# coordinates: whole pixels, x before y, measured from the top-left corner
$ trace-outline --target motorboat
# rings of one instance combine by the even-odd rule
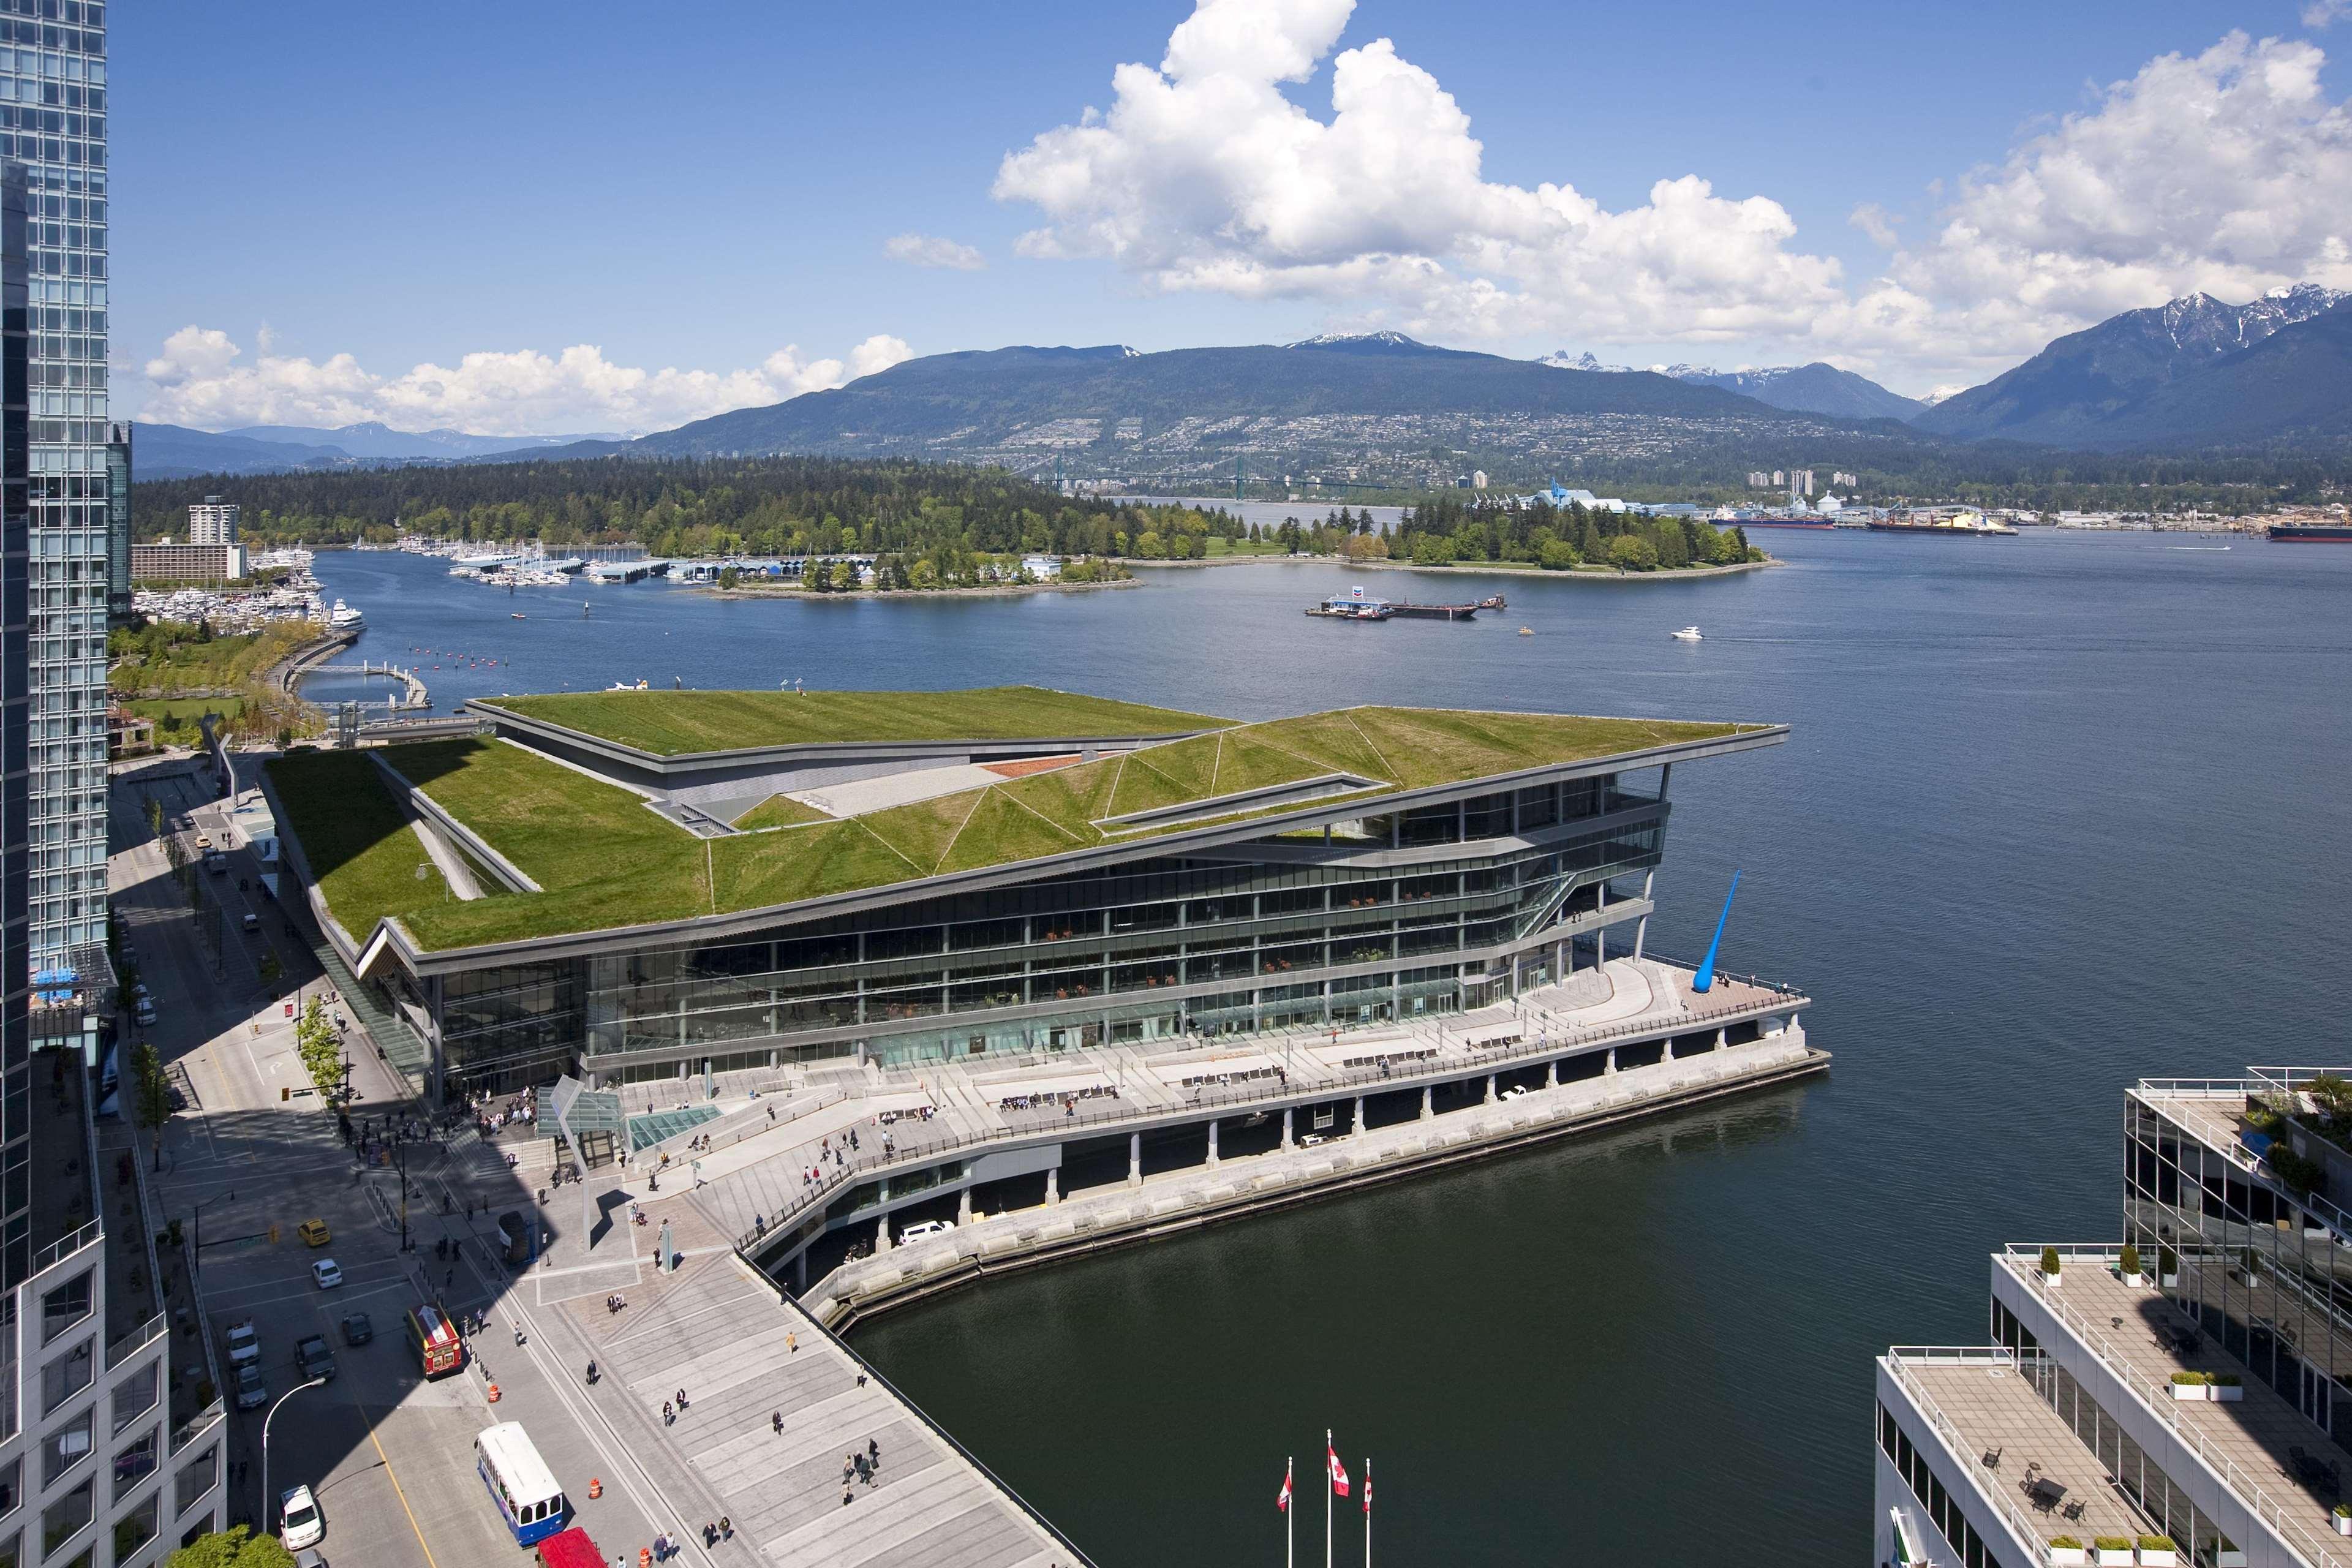
[[[1703,640],[1703,635],[1699,627],[1694,625],[1685,627],[1670,634],[1674,639],[1693,642]]]
[[[357,629],[364,625],[363,613],[356,607],[347,605],[344,600],[338,598],[333,603],[329,620],[330,628],[337,630]]]

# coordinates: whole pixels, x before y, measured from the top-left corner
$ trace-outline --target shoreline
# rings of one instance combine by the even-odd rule
[[[934,600],[947,598],[983,598],[1037,593],[1071,593],[1143,586],[1139,579],[1129,578],[1106,582],[1013,584],[980,585],[925,590],[908,589],[884,590],[857,589],[837,592],[818,593],[796,586],[738,586],[730,589],[710,584],[695,584],[692,591],[705,596],[726,599],[788,598],[815,602],[856,602],[873,600]]]
[[[1702,567],[1662,568],[1647,572],[1548,571],[1531,563],[1480,563],[1421,566],[1408,561],[1384,560],[1349,561],[1335,555],[1225,555],[1180,561],[1152,561],[1121,558],[1122,563],[1132,569],[1190,569],[1264,564],[1326,564],[1369,571],[1414,571],[1443,574],[1521,578],[1611,584],[1693,580],[1735,575],[1787,564],[1781,559],[1769,555],[1762,561]]]

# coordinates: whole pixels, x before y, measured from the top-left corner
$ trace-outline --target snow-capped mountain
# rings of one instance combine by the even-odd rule
[[[1650,365],[1646,370],[1681,381],[1738,393],[1776,407],[1853,418],[1909,418],[1920,405],[1859,375],[1817,362],[1804,365],[1720,370],[1713,366],[1681,363]],[[1537,362],[1556,368],[1603,374],[1626,373],[1637,367],[1606,364],[1588,351],[1575,355],[1560,349]]]

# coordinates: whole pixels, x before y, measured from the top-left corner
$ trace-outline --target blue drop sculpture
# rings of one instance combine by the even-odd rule
[[[1739,879],[1739,872],[1735,870],[1725,902],[1708,947],[1693,982],[1693,991],[1703,994],[1710,991],[1714,984],[1717,952],[1724,928]]]

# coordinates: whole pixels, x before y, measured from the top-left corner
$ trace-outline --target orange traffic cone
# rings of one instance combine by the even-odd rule
[[[649,1568],[652,1561],[650,1548],[641,1548],[638,1558],[639,1568]]]
[[[501,1396],[500,1390],[494,1382],[488,1385],[487,1394],[488,1402],[494,1404],[499,1402]]]
[[[592,1500],[601,1499],[602,1491],[601,1479],[593,1476],[587,1489],[587,1495]]]

